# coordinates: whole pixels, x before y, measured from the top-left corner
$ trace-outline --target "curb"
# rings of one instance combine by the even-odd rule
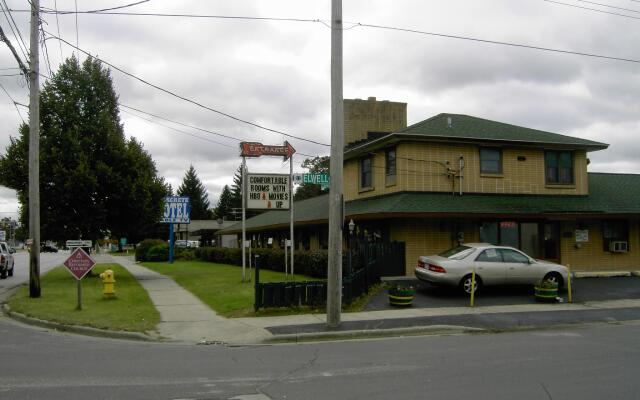
[[[433,325],[429,326],[425,326],[383,329],[377,330],[357,330],[335,331],[286,334],[277,334],[264,340],[263,343],[292,343],[316,341],[330,340],[351,339],[388,337],[418,336],[421,335],[448,335],[470,333],[478,333],[485,332],[486,329],[462,326],[446,325]]]
[[[576,278],[598,278],[619,277],[627,277],[632,276],[633,273],[628,271],[596,271],[592,272],[573,272],[573,276]]]
[[[90,336],[102,337],[152,342],[158,342],[162,340],[158,339],[146,334],[136,332],[114,331],[75,325],[68,325],[31,317],[12,311],[6,303],[2,305],[2,312],[7,316],[15,320],[25,324],[52,329],[59,331],[80,334]]]

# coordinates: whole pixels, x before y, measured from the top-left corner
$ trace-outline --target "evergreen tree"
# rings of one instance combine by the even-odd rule
[[[191,209],[190,214],[190,218],[194,220],[201,220],[212,219],[213,217],[211,210],[209,209],[210,205],[206,189],[198,177],[195,168],[191,165],[189,169],[186,173],[181,184],[176,191],[179,196],[186,196],[190,197]]]
[[[214,211],[215,218],[229,219],[233,220],[231,203],[232,199],[232,194],[230,189],[228,185],[225,185],[222,191],[216,207]]]
[[[320,185],[311,183],[302,183],[297,189],[294,195],[294,200],[297,201],[322,195],[329,192],[329,188],[322,188]],[[315,157],[312,159],[307,159],[302,163],[303,168],[308,168],[310,173],[329,173],[330,158],[327,155],[322,157]]]
[[[237,210],[241,209],[242,205],[242,165],[240,165],[236,171],[233,178],[233,184],[231,188],[231,208]]]
[[[119,117],[118,102],[110,74],[98,61],[88,58],[81,64],[74,56],[65,61],[51,79],[44,84],[40,97],[41,126],[40,133],[40,170],[41,236],[43,240],[63,240],[81,237],[94,240],[109,234],[125,236],[133,241],[160,218],[163,197],[166,191],[164,180],[158,176],[152,159],[135,140],[126,140]],[[17,191],[21,209],[21,223],[26,227],[28,218],[28,126],[24,123],[19,129],[19,136],[11,139],[4,155],[0,156],[0,183]]]

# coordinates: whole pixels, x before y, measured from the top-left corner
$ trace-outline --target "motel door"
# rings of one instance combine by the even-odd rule
[[[559,261],[559,224],[554,222],[529,222],[502,221],[498,222],[483,222],[480,229],[480,235],[481,241],[498,245],[502,245],[517,248],[534,258],[555,261]]]

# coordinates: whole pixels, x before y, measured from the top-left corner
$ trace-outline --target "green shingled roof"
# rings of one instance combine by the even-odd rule
[[[501,141],[564,145],[573,145],[584,147],[602,149],[607,148],[607,144],[559,134],[514,125],[460,114],[450,114],[442,113],[421,122],[412,125],[396,133],[414,134],[426,136],[465,139]]]
[[[561,214],[570,215],[574,214],[587,215],[640,214],[640,175],[627,174],[589,173],[589,196],[500,195],[474,194],[453,195],[449,193],[423,193],[407,192],[348,202],[346,206],[346,217],[381,215],[389,218],[393,214],[437,214],[522,215]],[[294,203],[294,215],[296,224],[325,223],[328,217],[328,194]],[[289,213],[282,211],[271,211],[252,218],[246,221],[247,230],[253,230],[287,226],[289,222]],[[242,228],[239,223],[219,233],[236,233]]]
[[[497,144],[502,143],[577,148],[589,151],[606,149],[608,144],[514,125],[465,115],[442,113],[421,122],[412,125],[403,129],[380,138],[375,138],[350,145],[345,154],[346,158],[359,154],[362,149],[369,151],[372,146],[377,147],[393,140],[412,139],[427,139],[453,141],[477,141]]]

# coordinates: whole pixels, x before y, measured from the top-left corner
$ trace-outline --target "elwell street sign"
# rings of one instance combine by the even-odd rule
[[[301,184],[305,183],[318,184],[324,187],[328,187],[329,185],[330,178],[329,174],[325,173],[298,173],[293,175],[293,182],[296,184]]]
[[[63,264],[77,280],[81,280],[93,267],[95,263],[89,255],[81,248],[76,248],[69,257]]]
[[[290,203],[290,175],[286,174],[247,174],[247,185],[246,189],[247,197],[246,205],[248,209],[288,210]]]
[[[256,142],[240,142],[241,156],[244,157],[276,156],[283,156],[285,161],[291,157],[295,152],[295,150],[286,140],[283,146],[271,145],[266,145]]]
[[[86,247],[91,248],[92,246],[92,241],[90,240],[67,240],[66,243],[66,247],[69,248],[82,247]]]

